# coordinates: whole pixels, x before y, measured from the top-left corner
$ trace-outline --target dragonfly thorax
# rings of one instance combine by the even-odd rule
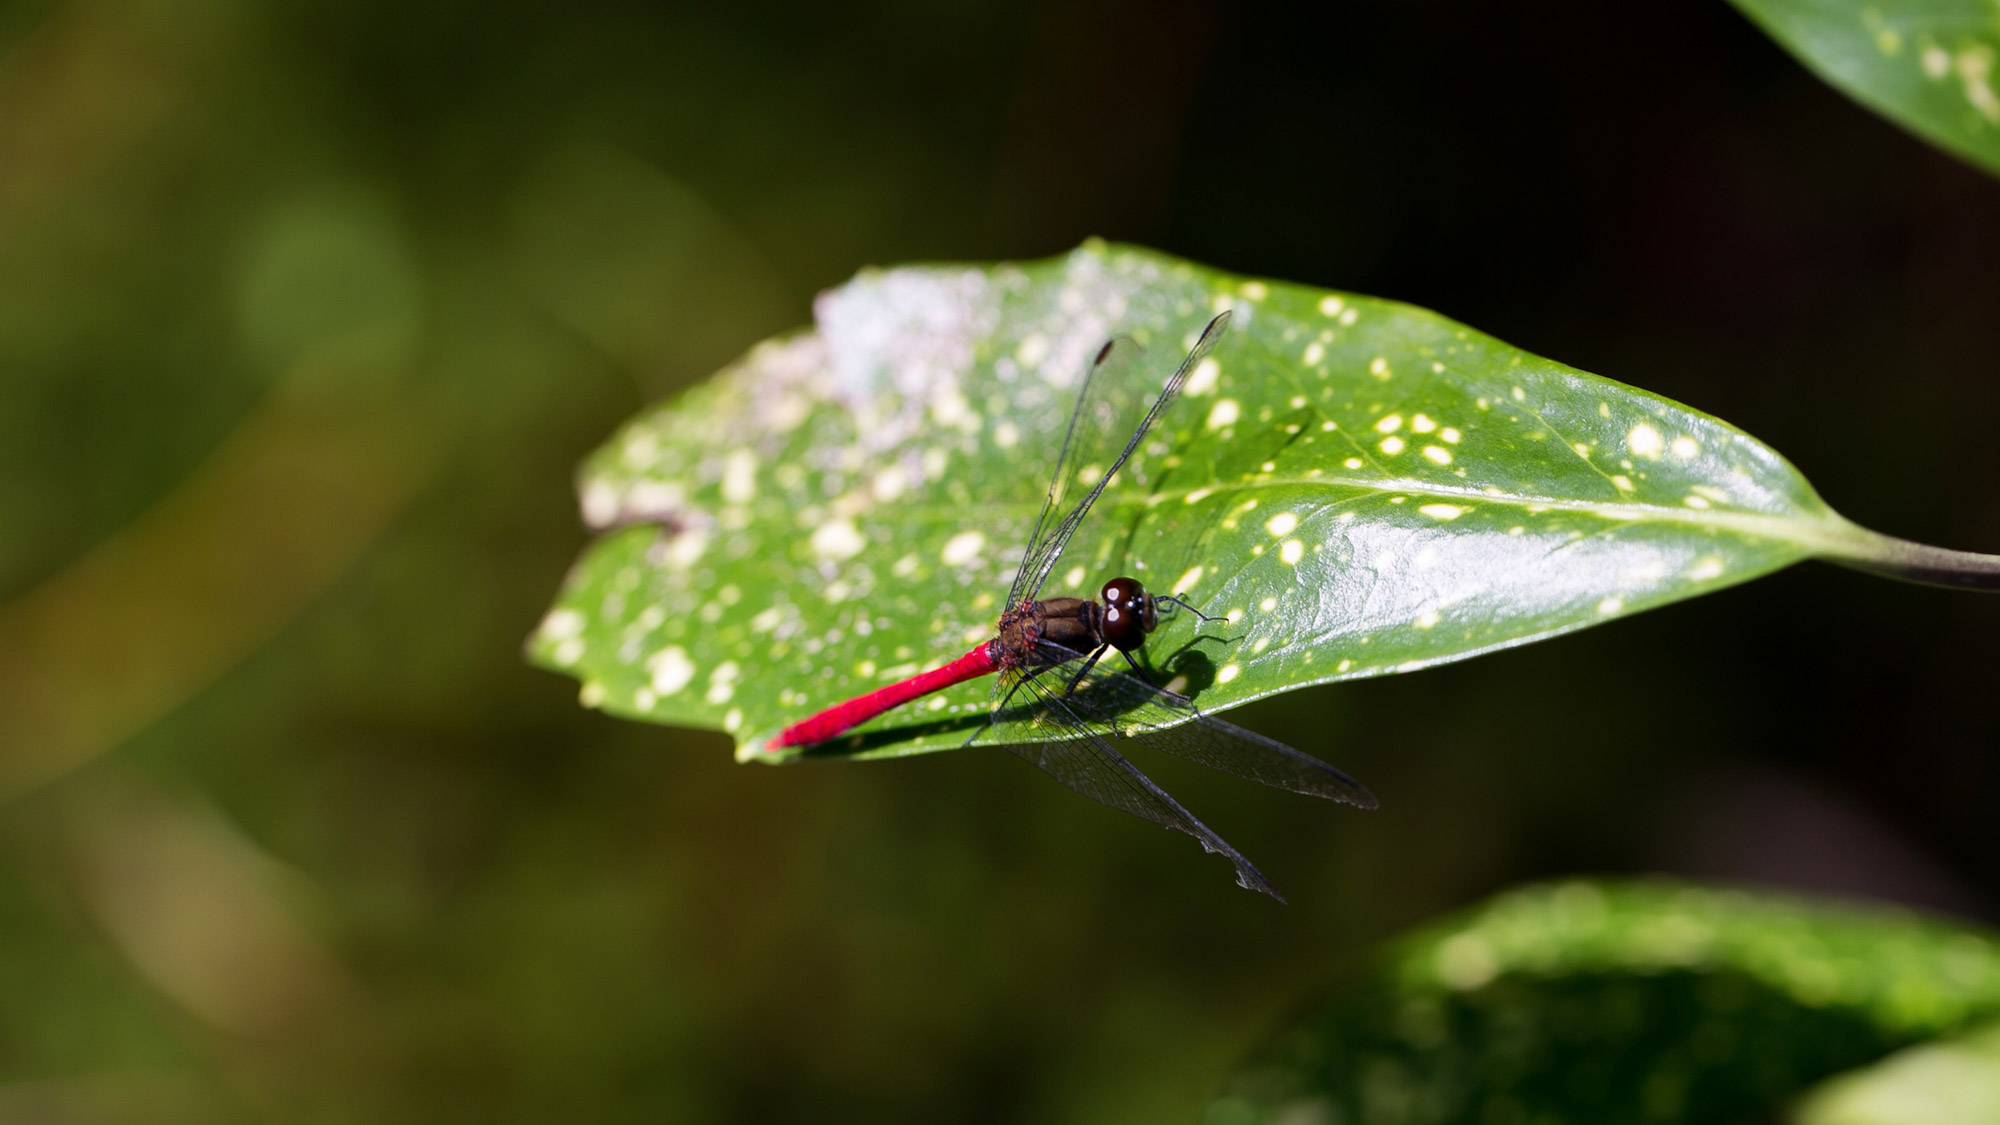
[[[1136,578],[1118,577],[1102,586],[1098,600],[1069,597],[1057,597],[1025,602],[1001,616],[995,650],[996,661],[1004,667],[1040,666],[1067,662],[1109,647],[1128,652],[1138,649],[1157,624],[1157,601]]]

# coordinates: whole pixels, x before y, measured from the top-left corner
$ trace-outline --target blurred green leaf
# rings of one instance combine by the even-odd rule
[[[245,342],[261,368],[275,373],[305,366],[332,368],[344,382],[362,378],[386,383],[403,374],[422,327],[423,294],[415,261],[389,203],[362,187],[347,187],[287,201],[260,222],[243,256],[239,319]]]
[[[2000,1025],[1988,1025],[1961,1036],[1905,1049],[1870,1067],[1831,1079],[1803,1101],[1794,1119],[1801,1125],[1983,1125],[2000,1119]]]
[[[567,328],[653,385],[662,371],[698,375],[727,360],[749,339],[791,322],[795,308],[766,259],[722,214],[673,177],[631,155],[601,146],[570,144],[544,155],[514,194],[509,211],[508,260],[516,280]]]
[[[1906,129],[1995,173],[2000,173],[2000,95],[1996,95],[1995,67],[2000,58],[2000,15],[1989,0],[1877,0],[1866,4],[1847,0],[1734,0],[1737,6],[1796,57],[1832,85]]]
[[[1752,578],[1816,554],[1884,568],[1900,545],[1843,521],[1777,453],[1723,422],[1650,394],[1527,354],[1425,310],[1381,300],[1232,277],[1147,252],[1092,243],[1064,258],[1023,266],[909,268],[865,274],[820,299],[817,332],[766,343],[713,382],[637,418],[587,462],[580,482],[585,521],[608,532],[587,550],[529,645],[534,660],[582,679],[584,702],[621,715],[732,731],[746,756],[789,721],[940,663],[989,637],[1046,488],[1076,384],[1103,340],[1121,332],[1149,345],[1162,383],[1213,311],[1235,308],[1235,325],[1094,510],[1089,541],[1072,542],[1043,593],[1088,593],[1122,572],[1185,597],[1226,626],[1178,614],[1147,642],[1155,662],[1213,711],[1306,684],[1408,671],[1573,630]],[[864,757],[958,747],[986,714],[988,685],[972,682],[891,713],[831,749]]]
[[[1402,940],[1274,1039],[1209,1108],[1209,1125],[1281,1121],[1393,1122],[1534,1121],[1609,1123],[1651,1121],[1721,1122],[1767,1120],[1811,1083],[2000,1012],[2000,944],[1993,935],[1891,909],[1774,898],[1748,892],[1657,883],[1576,882],[1508,892],[1469,914]]]

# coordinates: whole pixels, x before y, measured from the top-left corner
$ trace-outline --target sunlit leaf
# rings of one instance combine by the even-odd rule
[[[529,645],[533,659],[581,679],[584,702],[615,714],[732,731],[747,756],[779,728],[827,705],[942,663],[989,637],[1044,492],[1078,380],[1106,337],[1123,332],[1147,346],[1162,382],[1213,312],[1233,307],[1235,324],[1092,514],[1097,529],[1058,564],[1044,593],[1087,593],[1120,573],[1181,596],[1227,625],[1176,614],[1146,644],[1158,675],[1177,678],[1213,711],[1306,684],[1408,671],[1569,631],[1752,578],[1814,555],[1905,573],[1993,564],[1877,537],[1840,519],[1780,455],[1726,423],[1647,393],[1527,354],[1433,313],[1388,301],[1232,277],[1140,250],[1091,243],[1064,258],[1022,266],[912,268],[866,273],[820,299],[815,331],[763,344],[717,379],[634,420],[586,463],[580,483],[585,522],[599,530]],[[987,685],[972,682],[891,713],[829,749],[863,756],[958,747],[987,714]]]
[[[1905,128],[1993,172],[2000,173],[2000,90],[1996,89],[1996,65],[2000,65],[2000,11],[1988,0],[1736,0],[1735,4],[1824,80]]]
[[[1969,1033],[1905,1049],[1869,1067],[1831,1079],[1803,1099],[1793,1119],[1799,1125],[1983,1125],[2000,1119],[2000,1025],[1989,1024]]]
[[[1300,1121],[1396,1121],[1412,1125],[1465,1121],[1768,1121],[1815,1082],[2000,1013],[2000,946],[1992,935],[1891,910],[1780,899],[1743,892],[1673,885],[1572,882],[1509,893],[1458,919],[1403,940],[1280,1033],[1228,1085],[1203,1119],[1212,1125]]]

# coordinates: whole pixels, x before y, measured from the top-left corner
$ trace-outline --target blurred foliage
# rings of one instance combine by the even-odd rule
[[[1649,1121],[1750,1122],[1770,1120],[1812,1082],[2000,1012],[2000,940],[1988,932],[1883,910],[1673,884],[1569,882],[1508,892],[1470,914],[1398,941],[1366,972],[1317,1005],[1246,1067],[1206,1114],[1210,1124],[1311,1120],[1396,1125],[1467,1121],[1587,1122],[1596,1125]],[[1959,1096],[1989,1094],[2000,1071],[1993,1059],[1961,1049]],[[1820,1102],[1807,1121],[1845,1121],[1866,1095],[1852,1089]],[[1941,1118],[1904,1112],[1882,1120],[1915,1125]],[[1989,1120],[2000,1107],[1990,1096],[1981,1109]],[[1878,1092],[1888,1075],[1868,1079]]]
[[[721,736],[613,720],[578,707],[573,682],[524,666],[519,649],[581,545],[571,473],[625,418],[809,318],[812,295],[872,261],[1032,259],[1102,234],[1256,276],[1390,295],[1727,418],[1785,452],[1859,523],[1972,550],[2000,545],[1991,337],[2000,232],[1995,184],[1827,92],[1726,6],[1352,5],[1309,15],[1253,5],[725,5],[27,0],[0,6],[0,787],[0,1117],[55,1122],[708,1120],[1150,1122],[1196,1117],[1217,1080],[1300,989],[1371,942],[1524,878],[1586,870],[1663,870],[1839,889],[1991,917],[2000,868],[1991,603],[1812,567],[1493,659],[1263,700],[1241,720],[1353,769],[1386,804],[1367,819],[1169,769],[1158,776],[1296,895],[1286,911],[1199,875],[1166,834],[1095,811],[1003,755],[935,755],[865,768],[741,770]]]
[[[1735,0],[1738,6],[1804,63],[1843,91],[1902,126],[1996,174],[2000,172],[2000,30],[1990,2],[1972,0]]]

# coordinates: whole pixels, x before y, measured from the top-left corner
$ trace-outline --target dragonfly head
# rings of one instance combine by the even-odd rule
[[[1155,600],[1135,578],[1119,577],[1108,582],[1101,590],[1100,629],[1105,642],[1122,651],[1131,651],[1138,648],[1157,624]]]

